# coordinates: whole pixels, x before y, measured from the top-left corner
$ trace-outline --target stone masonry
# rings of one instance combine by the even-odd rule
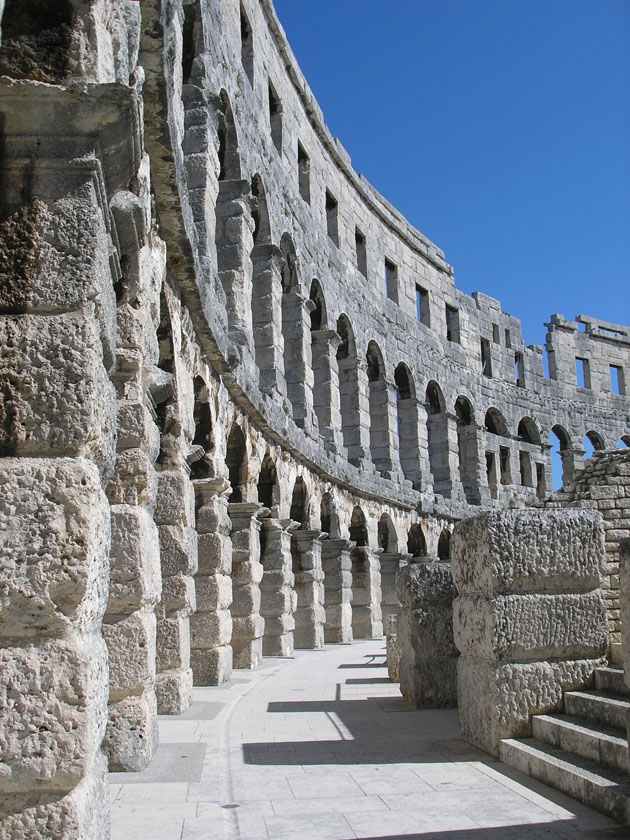
[[[413,227],[353,169],[349,155],[330,132],[268,0],[0,0],[0,255],[0,630],[3,664],[0,686],[0,836],[97,840],[109,836],[104,783],[106,768],[146,768],[157,745],[156,713],[182,714],[191,702],[192,684],[221,684],[238,668],[257,668],[263,655],[290,656],[296,648],[382,637],[384,620],[399,613],[393,575],[408,563],[447,568],[455,522],[546,503],[551,491],[550,433],[560,442],[567,502],[599,508],[604,515],[608,557],[606,597],[614,643],[619,634],[615,547],[627,529],[624,508],[627,462],[599,454],[583,476],[595,486],[587,492],[580,483],[586,437],[599,453],[629,441],[630,328],[579,315],[574,321],[552,314],[545,346],[524,346],[519,321],[490,296],[460,292],[443,251]],[[483,660],[485,679],[518,667],[484,636],[460,657],[461,685],[472,680],[467,660]],[[473,600],[491,625],[491,609],[509,596],[490,577],[480,591],[459,584],[459,626]],[[567,643],[567,660],[583,679],[600,653],[600,624]],[[566,595],[600,615],[593,588],[577,565]],[[545,667],[545,645],[541,639],[526,668]],[[592,514],[550,511],[571,536],[571,518]],[[465,561],[485,567],[493,551],[479,539],[480,555]],[[496,731],[477,737],[492,750]],[[542,622],[542,594],[531,607]],[[451,658],[436,638],[438,659]]]

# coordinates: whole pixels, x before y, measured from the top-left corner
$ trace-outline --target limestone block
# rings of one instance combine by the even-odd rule
[[[161,568],[164,577],[180,573],[187,575],[194,575],[197,571],[198,566],[197,559],[197,534],[194,528],[180,525],[159,525],[158,529],[159,535]]]
[[[145,688],[151,688],[155,680],[156,640],[156,619],[154,613],[138,611],[114,623],[104,623],[102,630],[108,648],[110,671],[110,703],[120,700],[130,694],[141,694]]]
[[[189,668],[184,670],[168,671],[158,674],[156,682],[156,695],[159,714],[178,715],[186,711],[192,703],[193,679],[193,669]]]
[[[223,535],[216,533],[200,533],[198,536],[198,569],[200,573],[205,573],[216,572],[222,575],[230,575],[232,562],[230,553],[226,551],[225,538]]]
[[[80,313],[69,313],[52,317],[36,315],[0,315],[0,345],[3,349],[0,367],[0,455],[53,455],[82,456],[93,460],[102,468],[113,464],[116,422],[114,390],[103,364],[102,347],[96,321]]]
[[[262,635],[255,638],[247,639],[249,638],[242,639],[234,638],[232,643],[233,655],[233,667],[236,669],[249,669],[256,668],[262,663],[263,655],[263,640]]]
[[[104,840],[110,835],[110,822],[106,759],[99,751],[90,769],[79,783],[67,793],[37,792],[11,794],[0,797],[0,837],[4,840],[17,840],[22,837],[31,840],[48,840],[59,838],[65,840]]]
[[[159,619],[157,623],[157,655],[160,671],[166,671],[170,669],[188,668],[190,663],[190,623],[188,618],[180,613],[176,613],[171,617]]]
[[[232,580],[228,575],[220,574],[214,575],[199,575],[195,578],[197,603],[200,611],[221,610],[227,609],[232,603]]]
[[[118,453],[116,458],[115,471],[107,486],[107,496],[112,505],[121,504],[140,505],[152,512],[155,508],[157,493],[157,476],[151,459],[140,449],[131,449]]]
[[[237,639],[255,639],[263,636],[265,628],[265,619],[259,615],[251,615],[242,617],[232,617],[233,626],[232,643]]]
[[[454,583],[459,592],[507,592],[512,591],[589,590],[598,588],[604,565],[604,548],[600,514],[594,510],[571,509],[567,510],[521,510],[489,512],[457,523],[451,542]]]
[[[162,585],[159,558],[159,546],[157,529],[149,513],[142,508],[128,505],[115,505],[111,507],[112,543],[110,558],[111,573],[109,598],[107,610],[108,614],[123,614],[132,612],[143,605],[155,604],[159,599]]]
[[[463,656],[458,659],[457,683],[459,697],[465,697],[467,702],[458,704],[462,737],[494,755],[498,755],[498,743],[503,738],[525,737],[531,734],[531,715],[561,710],[563,692],[584,687],[591,678],[595,667],[602,664],[602,660],[582,660],[551,662],[509,663],[494,662],[474,657]]]
[[[455,600],[456,643],[460,653],[484,658],[510,661],[555,658],[595,658],[605,655],[608,642],[608,632],[606,624],[606,608],[600,590],[588,593],[501,595],[490,598],[471,595],[461,596]]]
[[[294,600],[292,591],[287,587],[275,590],[264,590],[261,599],[262,602],[261,611],[263,615],[275,615],[286,612],[286,613],[294,611]]]
[[[0,650],[0,791],[7,794],[28,791],[68,792],[90,771],[105,730],[107,697],[107,653],[103,640],[96,633],[90,636],[72,636],[62,640],[43,640],[38,647],[6,647]]]
[[[227,645],[210,649],[195,649],[191,651],[191,661],[195,685],[220,685],[229,680],[231,676],[233,665],[232,647]]]
[[[160,448],[160,433],[148,409],[142,402],[133,400],[120,400],[118,404],[117,425],[118,438],[117,445],[119,451],[128,449],[137,448],[145,452],[151,462],[155,462],[159,454]]]
[[[162,595],[161,603],[167,611],[179,610],[184,611],[188,615],[194,612],[197,608],[197,593],[194,580],[191,576],[185,575],[174,575],[163,578]]]
[[[232,619],[228,609],[214,612],[196,612],[190,618],[191,644],[193,649],[206,649],[229,644],[232,634]]]
[[[157,704],[154,691],[150,690],[138,696],[131,696],[109,705],[109,716],[102,749],[109,758],[109,771],[140,771],[146,768],[154,755],[158,742]]]
[[[109,507],[102,491],[98,471],[93,463],[76,459],[5,459],[0,460],[0,637],[29,637],[39,633],[51,634],[60,633],[72,627],[82,632],[90,632],[98,626],[105,608],[109,570],[108,554],[110,539]]]
[[[232,614],[235,616],[246,616],[260,611],[261,603],[261,592],[259,586],[254,585],[248,586],[235,586],[233,590]]]
[[[324,626],[324,639],[326,643],[335,643],[346,644],[351,643],[353,639],[352,622],[352,608],[350,602],[335,604],[326,604],[326,622]]]
[[[295,628],[295,621],[293,615],[285,614],[272,616],[265,616],[265,639],[269,636],[278,636],[292,633]]]
[[[195,524],[194,494],[191,482],[184,473],[176,471],[163,471],[158,474],[158,486],[157,501],[154,516],[156,523],[160,524],[189,526],[194,528]]]
[[[261,563],[257,561],[250,561],[234,562],[232,576],[235,585],[258,584],[261,582],[263,575],[263,567]]]

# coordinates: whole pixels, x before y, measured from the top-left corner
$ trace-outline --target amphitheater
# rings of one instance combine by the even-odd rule
[[[99,840],[110,836],[106,773],[147,773],[159,745],[159,721],[186,720],[195,692],[233,691],[274,662],[325,662],[303,652],[327,649],[320,657],[350,656],[353,650],[381,651],[388,627],[389,668],[414,716],[458,706],[462,735],[468,744],[605,812],[618,823],[630,820],[626,730],[630,705],[623,677],[623,652],[630,644],[630,589],[622,561],[630,531],[630,452],[630,403],[630,328],[587,317],[550,316],[545,346],[524,346],[519,320],[484,293],[462,294],[442,250],[417,231],[352,166],[348,153],[329,132],[269,0],[0,0],[1,178],[0,261],[0,546],[0,838]],[[564,489],[552,495],[550,433],[559,441]],[[256,840],[258,833],[242,828],[224,837]],[[596,451],[585,465],[585,437]],[[405,703],[393,681],[391,701]]]

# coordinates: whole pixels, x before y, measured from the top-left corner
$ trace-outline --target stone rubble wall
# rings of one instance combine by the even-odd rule
[[[595,667],[603,663],[609,641],[605,606],[599,583],[605,561],[602,516],[591,510],[542,511],[532,510],[484,513],[456,524],[452,544],[452,578],[458,594],[453,604],[454,639],[460,655],[457,670],[457,690],[462,737],[496,756],[501,738],[529,736],[531,715],[560,710],[564,691],[588,686]]]

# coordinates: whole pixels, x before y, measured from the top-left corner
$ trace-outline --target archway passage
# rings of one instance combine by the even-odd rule
[[[275,503],[275,495],[277,478],[275,465],[270,455],[268,453],[263,460],[257,485],[257,489],[258,501],[266,507],[271,508]]]
[[[445,401],[441,390],[436,381],[430,381],[427,386],[425,399],[427,414],[427,435],[430,469],[433,477],[434,491],[448,499],[451,495],[451,480],[449,458],[448,420],[445,409]]]
[[[450,560],[450,544],[451,532],[445,528],[441,533],[438,542],[437,552],[439,560],[445,561]]]
[[[408,533],[407,548],[408,553],[414,558],[418,558],[427,556],[427,549],[425,536],[420,524],[417,523],[412,525]]]
[[[352,572],[352,629],[354,638],[374,638],[382,636],[380,573],[377,557],[368,545],[368,531],[365,516],[361,508],[357,506],[353,509],[349,530],[350,540],[357,543],[351,552]]]
[[[574,470],[571,439],[565,428],[557,424],[552,427],[550,434],[552,479],[552,487],[554,491],[558,490],[569,483],[573,477]]]
[[[370,446],[372,460],[377,470],[384,473],[392,469],[390,446],[390,429],[387,384],[385,380],[383,356],[376,342],[370,341],[367,349],[366,358],[369,394]]]
[[[455,403],[455,412],[457,423],[458,455],[460,479],[467,501],[472,504],[480,504],[479,481],[479,460],[477,427],[474,421],[474,413],[470,401],[465,397],[459,396]]]
[[[336,329],[339,339],[336,355],[339,380],[339,386],[341,425],[343,444],[347,451],[349,461],[356,464],[365,454],[362,444],[358,376],[358,362],[354,334],[348,318],[342,314],[338,319]]]
[[[589,430],[586,434],[583,442],[584,454],[584,459],[587,460],[591,458],[595,451],[605,450],[605,445],[603,437],[597,432],[593,430]]]
[[[400,363],[396,368],[394,374],[399,458],[401,467],[406,478],[411,481],[415,489],[421,489],[421,471],[419,454],[418,415],[418,407],[412,375],[406,364]]]
[[[194,381],[194,424],[195,430],[189,458],[191,465],[191,478],[200,479],[214,477],[214,466],[210,454],[214,447],[212,417],[209,401],[209,394],[207,386],[202,376],[197,376]]]
[[[232,493],[230,497],[230,503],[241,503],[246,501],[246,489],[248,480],[247,459],[247,452],[245,438],[243,432],[238,424],[234,424],[230,432],[227,443],[226,458],[230,483],[232,487]]]

